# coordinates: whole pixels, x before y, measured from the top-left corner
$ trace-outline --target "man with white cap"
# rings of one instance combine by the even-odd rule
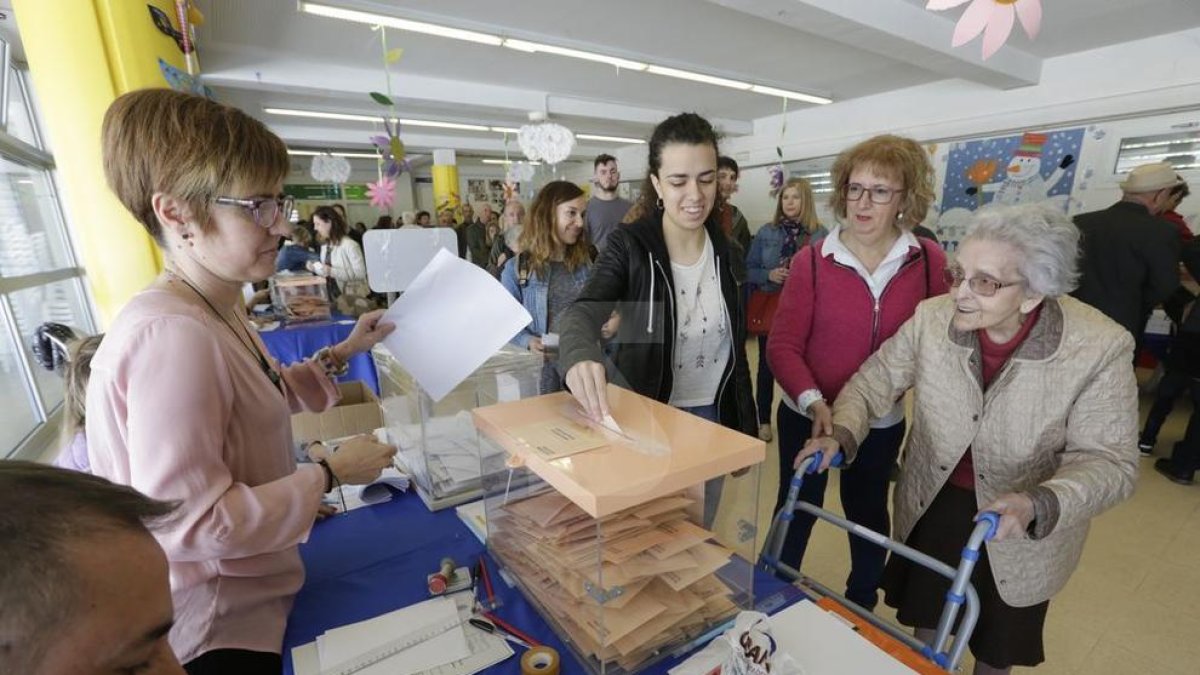
[[[1179,237],[1171,225],[1158,217],[1169,203],[1171,190],[1182,181],[1168,162],[1137,166],[1121,184],[1123,199],[1106,209],[1078,215],[1074,219],[1082,234],[1082,261],[1079,287],[1072,295],[1095,307],[1126,328],[1140,345],[1146,322],[1153,308],[1166,299],[1180,286],[1178,266],[1180,253]]]

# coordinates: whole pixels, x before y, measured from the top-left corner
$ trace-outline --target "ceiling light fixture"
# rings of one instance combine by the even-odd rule
[[[494,126],[489,128],[493,132],[507,134],[518,134],[520,130],[519,128],[507,127],[496,127]]]
[[[299,6],[300,11],[314,15],[373,25],[378,25],[437,36],[468,41],[486,45],[499,46],[504,42],[499,36],[473,31],[453,28],[422,22],[401,19],[397,17],[336,7],[320,3],[300,1]]]
[[[328,151],[287,149],[287,154],[295,156],[318,156],[327,154],[338,157],[351,158],[378,159],[379,155],[375,153],[340,151]]]
[[[601,135],[589,134],[576,134],[576,139],[608,142],[634,144],[646,144],[645,140],[637,138]]]
[[[643,71],[650,67],[646,63],[574,49],[548,45],[510,38],[506,38],[503,42],[503,46],[512,49],[529,53],[545,53],[603,63],[630,70]]]
[[[362,114],[342,113],[281,108],[267,107],[263,109],[265,113],[276,115],[363,122],[379,123],[383,117]],[[468,131],[479,131],[484,132],[493,131],[492,127],[481,125],[431,120],[399,118],[390,118],[404,125],[419,127],[441,128]]]
[[[492,159],[481,159],[480,162],[484,164],[510,165],[518,162],[514,160]],[[540,166],[542,162],[536,161],[530,161],[526,160],[522,162],[534,166]]]
[[[747,92],[786,98],[821,105],[832,103],[832,98],[709,75],[681,69],[655,65],[628,59],[575,49],[498,36],[490,34],[404,19],[388,15],[342,8],[320,3],[301,0],[299,4],[300,11],[314,15],[373,25],[380,25],[447,38],[456,39],[494,46],[500,46],[528,53],[544,53],[608,64],[625,69],[731,88]]]

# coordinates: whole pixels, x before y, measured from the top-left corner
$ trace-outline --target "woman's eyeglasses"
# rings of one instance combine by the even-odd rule
[[[869,188],[863,185],[856,183],[850,183],[844,188],[845,196],[848,201],[859,201],[866,193],[871,203],[879,205],[886,205],[891,203],[905,189],[894,189],[881,186],[877,186]]]
[[[946,267],[943,273],[944,279],[950,288],[958,288],[965,280],[972,292],[983,297],[993,297],[1000,289],[1012,286],[1020,285],[1023,281],[1003,282],[984,276],[977,276],[966,280],[964,271],[958,267]]]
[[[294,206],[294,198],[285,194],[273,197],[262,197],[240,198],[225,196],[219,196],[214,199],[214,203],[224,205],[240,207],[250,212],[256,224],[260,227],[266,229],[273,227],[281,215],[285,220],[289,218]]]

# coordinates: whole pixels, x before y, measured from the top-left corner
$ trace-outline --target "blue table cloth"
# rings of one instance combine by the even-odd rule
[[[389,502],[338,515],[316,524],[308,542],[300,547],[307,577],[290,615],[284,641],[284,674],[292,675],[291,648],[313,641],[326,630],[353,622],[364,620],[428,599],[426,576],[436,570],[442,558],[450,556],[460,565],[472,566],[485,549],[451,509],[430,513],[415,494],[401,494]],[[563,674],[574,674],[586,672],[521,593],[501,580],[494,560],[487,558],[495,595],[502,604],[495,614],[510,624],[558,651],[563,661]],[[805,597],[798,589],[761,571],[756,571],[755,596],[767,612]],[[484,671],[491,674],[520,675],[519,647],[513,646],[518,655]],[[646,673],[665,673],[683,658],[677,657],[656,663]]]
[[[350,335],[356,319],[336,314],[331,321],[310,322],[286,324],[272,331],[260,331],[260,336],[271,355],[284,366],[310,357],[321,348],[339,343]],[[348,374],[338,378],[339,383],[357,380],[365,381],[377,396],[380,392],[378,378],[370,353],[363,353],[350,358]]]

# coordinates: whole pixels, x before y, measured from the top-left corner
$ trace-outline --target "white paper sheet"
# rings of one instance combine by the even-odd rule
[[[413,375],[434,401],[439,401],[472,373],[532,320],[528,312],[485,270],[441,250],[409,286],[407,290],[386,313],[384,320],[394,323],[396,328],[383,343],[403,368]]]
[[[858,675],[864,673],[875,675],[917,675],[914,671],[891,657],[857,633],[841,619],[809,601],[801,601],[770,617],[772,633],[782,650],[789,654],[808,673],[820,673],[824,675]]]
[[[399,636],[420,630],[420,627],[446,621],[457,622],[458,611],[455,601],[447,596],[427,601],[364,621],[333,629],[318,637],[317,643],[321,666],[326,668],[343,663],[384,645]],[[456,624],[454,628],[358,671],[358,675],[409,675],[468,657],[471,653],[462,624]]]

